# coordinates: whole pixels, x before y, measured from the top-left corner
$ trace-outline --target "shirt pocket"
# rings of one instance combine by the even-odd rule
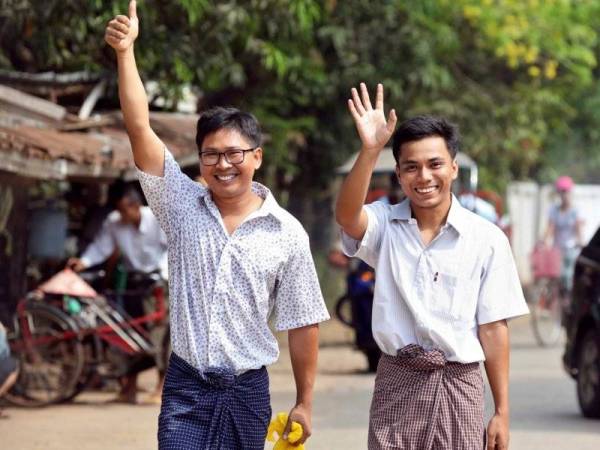
[[[455,325],[463,325],[473,323],[475,319],[478,291],[478,281],[470,278],[448,273],[438,272],[434,277],[434,297],[433,301],[434,307],[434,312],[441,318],[450,322]]]

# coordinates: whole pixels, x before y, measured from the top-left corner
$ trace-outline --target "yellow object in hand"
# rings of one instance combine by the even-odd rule
[[[267,440],[270,442],[275,442],[274,450],[304,450],[305,448],[303,444],[295,445],[301,438],[303,434],[302,425],[297,422],[292,422],[290,431],[286,440],[283,439],[283,435],[288,419],[288,414],[284,412],[280,412],[271,422],[268,427]],[[274,434],[278,435],[277,442],[276,440]]]

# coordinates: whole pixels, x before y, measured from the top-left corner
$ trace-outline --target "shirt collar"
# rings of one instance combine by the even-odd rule
[[[467,228],[468,225],[465,219],[465,209],[460,204],[457,198],[452,193],[452,200],[446,223],[454,228],[459,234],[463,234]],[[407,197],[405,200],[393,206],[390,215],[390,220],[410,221],[412,218],[412,212],[410,206],[410,202]]]
[[[264,200],[260,208],[252,214],[255,217],[265,217],[270,214],[280,222],[283,220],[283,211],[268,188],[260,183],[253,181],[251,188],[253,192]],[[204,186],[201,195],[207,205],[211,203],[214,204],[212,200],[210,190]]]
[[[456,197],[452,193],[452,201],[450,209],[447,220],[447,223],[453,227],[459,234],[464,234],[468,227],[469,226],[466,215],[467,215],[467,211],[460,203]]]
[[[410,207],[410,202],[408,198],[406,198],[401,202],[392,206],[390,216],[390,220],[398,220],[407,221],[411,219],[412,215]]]

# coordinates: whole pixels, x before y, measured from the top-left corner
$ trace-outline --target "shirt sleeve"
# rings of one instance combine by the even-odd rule
[[[281,331],[297,328],[325,321],[330,319],[321,291],[314,263],[312,259],[308,237],[304,231],[303,235],[298,238],[295,246],[290,251],[290,257],[280,272],[277,282],[273,312],[273,323],[276,330]]]
[[[191,193],[201,188],[183,173],[172,155],[166,147],[164,150],[164,173],[162,177],[149,174],[137,168],[136,169],[141,186],[149,205],[160,224],[162,229],[168,234],[176,227],[185,211],[186,207],[190,204]]]
[[[508,239],[503,234],[494,245],[483,272],[480,287],[477,311],[477,321],[479,325],[528,314],[529,310],[527,306]]]
[[[86,268],[99,264],[106,260],[114,251],[116,246],[114,239],[110,231],[110,218],[107,218],[104,222],[100,230],[81,256],[81,260]]]
[[[362,240],[357,240],[348,235],[341,229],[342,248],[345,254],[350,257],[358,257],[364,261],[372,267],[375,267],[379,256],[384,226],[388,216],[389,211],[389,207],[382,202],[378,201],[364,206],[363,208],[367,214],[368,220],[368,225]]]

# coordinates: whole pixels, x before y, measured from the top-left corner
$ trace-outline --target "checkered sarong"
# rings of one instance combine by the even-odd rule
[[[447,362],[442,351],[438,350],[425,351],[422,347],[412,344],[400,350],[397,357],[383,354],[378,366],[370,414],[368,441],[369,450],[413,449],[424,450],[480,450],[484,448],[484,394],[483,379],[478,363],[463,364]]]
[[[159,450],[263,450],[271,412],[268,374],[265,368],[249,371],[238,376],[221,371],[201,373],[174,353],[171,353],[164,386],[161,410],[159,418],[158,436]]]

